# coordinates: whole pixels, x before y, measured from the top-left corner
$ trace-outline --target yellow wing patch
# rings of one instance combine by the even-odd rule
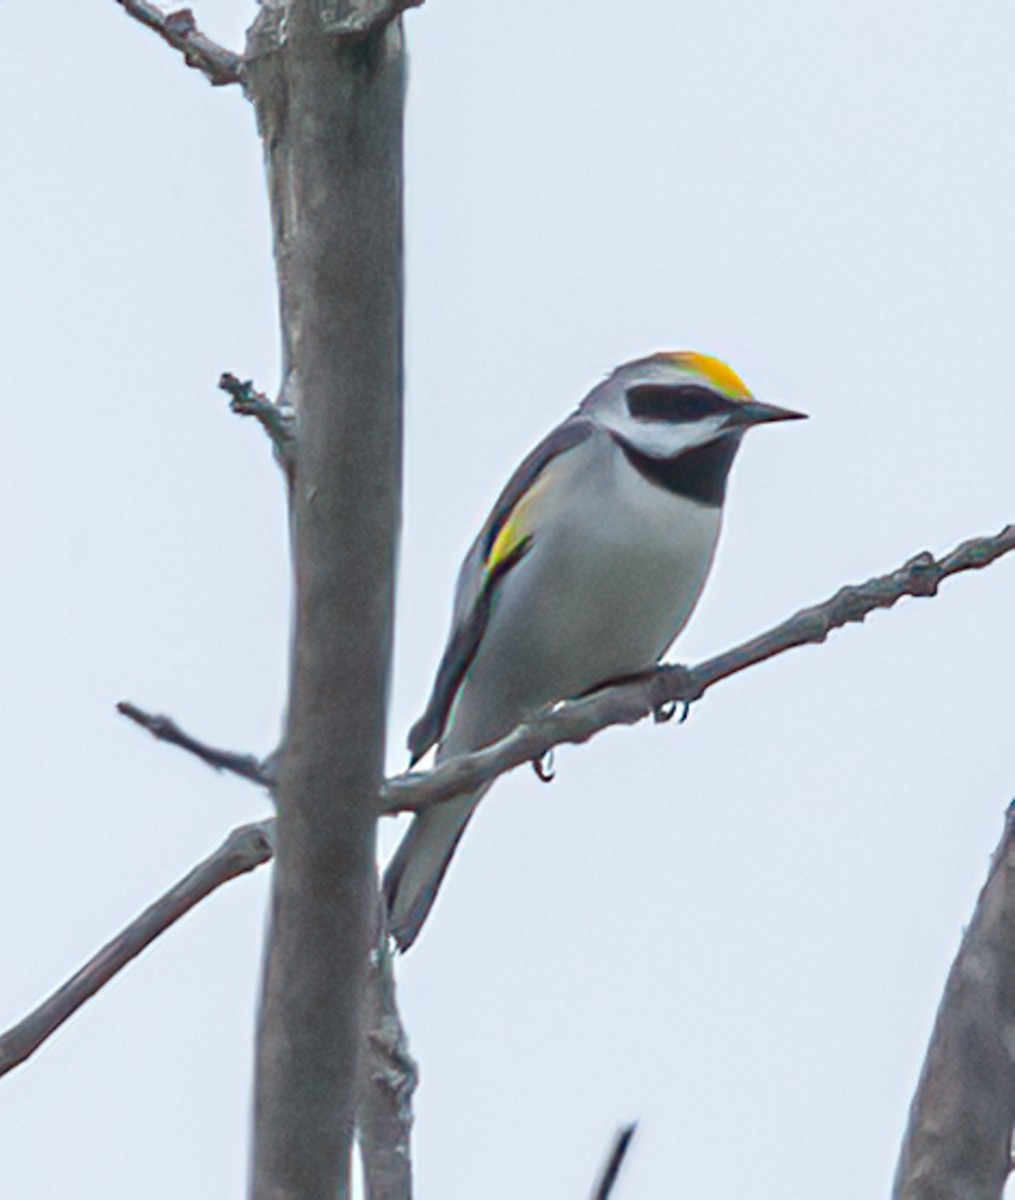
[[[532,509],[546,485],[550,472],[549,468],[543,470],[526,492],[519,499],[497,534],[484,563],[485,570],[488,576],[516,551],[525,540],[532,537],[534,529],[533,514]]]
[[[714,387],[732,399],[741,400],[751,399],[751,393],[744,382],[728,364],[712,356],[689,351],[675,353],[671,356],[673,361],[681,366],[694,371]]]

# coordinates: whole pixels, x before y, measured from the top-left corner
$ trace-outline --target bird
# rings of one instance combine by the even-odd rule
[[[450,632],[427,706],[407,737],[413,766],[434,746],[437,762],[492,744],[543,707],[653,669],[692,615],[711,568],[720,531],[729,472],[746,430],[758,425],[804,418],[804,413],[758,401],[730,365],[705,353],[681,351],[656,353],[621,364],[589,392],[577,409],[535,446],[510,477],[466,555],[458,577]],[[403,953],[416,941],[470,818],[488,786],[417,813],[398,846],[383,877],[391,935]]]

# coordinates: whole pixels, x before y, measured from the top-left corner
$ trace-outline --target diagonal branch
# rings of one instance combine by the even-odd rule
[[[0,1037],[0,1077],[22,1064],[66,1021],[161,934],[221,885],[262,865],[273,857],[275,821],[271,819],[232,830],[220,847],[129,924],[72,977],[26,1017]],[[411,1195],[411,1156],[412,1098],[419,1078],[397,1007],[392,960],[380,925],[367,976],[367,1005],[359,1133],[370,1200],[386,1200]]]
[[[183,749],[194,755],[217,771],[227,771],[270,789],[274,783],[271,760],[262,760],[253,755],[237,753],[209,746],[183,731],[172,718],[161,714],[151,714],[126,701],[121,701],[116,706],[118,712],[149,732],[155,738]]]
[[[637,1128],[636,1122],[618,1129],[612,1144],[610,1152],[592,1194],[592,1200],[609,1200],[614,1188]]]
[[[198,30],[192,10],[186,8],[166,13],[158,6],[145,0],[116,0],[125,12],[156,33],[172,48],[182,53],[187,65],[202,72],[214,87],[242,83],[243,57],[213,41]]]
[[[1015,1042],[1012,1037],[1012,1022],[1015,1011],[1015,944],[1011,935],[1015,924],[1015,801],[1007,811],[1004,831],[971,921],[949,973],[917,1089],[912,1103],[892,1194],[895,1200],[939,1200],[948,1196],[970,1200],[998,1200],[1010,1171],[1012,1130],[1015,1123]]]
[[[497,742],[474,753],[451,758],[428,772],[411,772],[388,779],[381,790],[381,811],[386,814],[421,810],[488,783],[500,775],[523,764],[541,760],[552,747],[565,743],[582,743],[612,725],[632,724],[654,715],[658,721],[672,714],[672,706],[695,702],[715,683],[797,646],[823,642],[834,629],[862,620],[877,608],[890,608],[905,596],[934,596],[942,580],[961,571],[983,568],[1015,548],[1015,525],[1009,525],[995,536],[968,540],[938,560],[927,551],[916,555],[895,571],[858,585],[846,585],[826,601],[800,611],[782,623],[728,651],[692,667],[663,666],[640,679],[608,687],[582,699],[568,701],[540,713]]]
[[[273,853],[273,820],[235,828],[217,849],[135,919],[34,1011],[0,1037],[0,1077],[22,1063],[75,1012],[162,933],[221,885],[257,867],[271,858]]]

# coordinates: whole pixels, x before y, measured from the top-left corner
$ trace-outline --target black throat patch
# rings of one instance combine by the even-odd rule
[[[621,437],[614,435],[614,439],[634,467],[649,481],[667,490],[709,506],[720,507],[724,501],[728,474],[741,440],[736,436],[723,436],[697,447],[684,451],[672,458],[656,458],[637,449]]]

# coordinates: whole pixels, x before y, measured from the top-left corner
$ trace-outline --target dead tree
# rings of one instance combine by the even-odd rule
[[[520,765],[539,762],[559,743],[584,741],[613,724],[672,717],[721,680],[798,645],[821,642],[834,630],[907,597],[932,596],[949,575],[986,566],[1015,547],[1015,527],[966,542],[940,558],[921,552],[891,573],[841,591],[736,648],[691,668],[669,668],[541,713],[493,746],[426,771],[384,780],[385,703],[394,617],[393,578],[400,509],[402,356],[402,129],[405,86],[401,13],[421,0],[263,0],[241,56],[202,35],[190,10],[167,13],[145,0],[117,0],[217,87],[241,86],[252,101],[265,151],[279,293],[284,372],[274,400],[230,374],[220,380],[236,412],[259,419],[269,436],[288,485],[296,616],[286,728],[281,745],[266,758],[219,750],[186,733],[173,721],[124,702],[120,712],[160,738],[269,790],[278,805],[276,819],[238,829],[27,1018],[0,1038],[0,1074],[24,1062],[51,1033],[159,934],[224,882],[275,858],[274,890],[258,1039],[252,1194],[259,1200],[347,1195],[351,1149],[358,1129],[370,1195],[377,1200],[411,1195],[409,1136],[415,1071],[398,1017],[375,868],[375,829],[380,815],[436,805]],[[1011,1029],[1015,1008],[1011,817],[946,991],[899,1166],[895,1194],[902,1200],[958,1197],[996,1200],[1007,1176],[1015,1103]],[[634,1127],[620,1133],[594,1194],[608,1196]]]

